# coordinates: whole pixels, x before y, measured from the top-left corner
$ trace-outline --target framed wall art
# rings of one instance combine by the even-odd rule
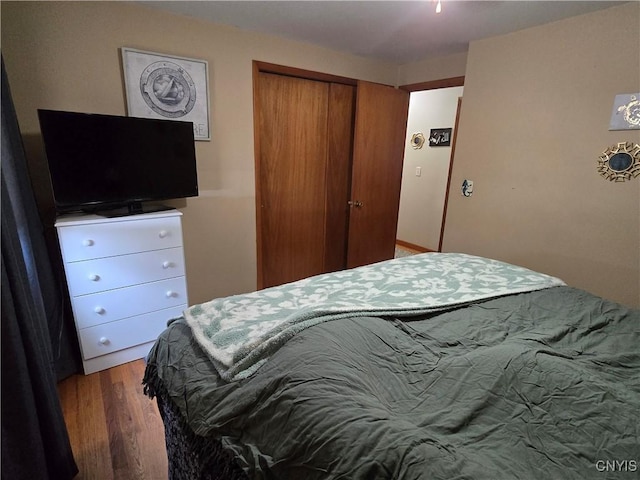
[[[136,117],[166,119],[193,122],[195,140],[210,140],[208,65],[207,61],[150,52],[123,47],[121,48],[128,115]]]
[[[619,130],[640,129],[640,93],[635,93],[631,94],[620,94],[615,96],[610,122],[609,130]]]
[[[436,129],[430,129],[429,144],[430,147],[441,146],[451,146],[451,140],[452,128],[440,128]]]
[[[632,178],[640,175],[640,145],[632,142],[621,142],[616,145],[608,147],[600,156],[598,162],[598,172],[605,178],[611,181],[619,182],[623,182]]]
[[[420,149],[422,148],[425,141],[424,135],[420,132],[413,134],[410,142],[413,149]]]

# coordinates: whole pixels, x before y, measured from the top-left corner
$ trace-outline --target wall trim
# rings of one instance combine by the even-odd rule
[[[408,242],[402,240],[396,239],[396,245],[402,247],[421,253],[433,252],[437,252],[436,251],[429,249],[425,247],[421,246]]]
[[[300,68],[274,64],[266,62],[253,60],[254,73],[258,73],[263,72],[308,79],[313,80],[357,86],[357,80],[352,78],[344,77],[336,75],[313,71],[302,69]]]
[[[465,76],[461,76],[457,77],[454,77],[431,81],[417,83],[405,85],[400,86],[401,89],[412,92],[437,89],[444,88],[464,86]]]

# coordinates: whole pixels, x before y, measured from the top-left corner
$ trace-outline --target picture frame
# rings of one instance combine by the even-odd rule
[[[614,102],[610,119],[609,130],[640,130],[640,93],[632,93],[630,94],[619,94],[615,96]]]
[[[605,178],[611,181],[618,182],[624,182],[640,175],[640,145],[633,142],[620,142],[615,145],[608,147],[600,156],[598,160],[598,173]]]
[[[207,141],[211,139],[210,129],[208,67],[207,61],[140,50],[122,46],[121,50],[128,116],[193,122],[195,140]]]
[[[429,137],[429,147],[437,147],[450,146],[451,144],[452,128],[438,128],[436,129],[431,129]]]

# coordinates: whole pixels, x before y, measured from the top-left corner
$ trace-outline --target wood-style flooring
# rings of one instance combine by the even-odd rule
[[[74,456],[80,472],[76,480],[162,480],[167,478],[167,463],[163,425],[156,403],[143,394],[142,380],[145,366],[143,359],[89,375],[75,375],[59,383],[58,390]]]

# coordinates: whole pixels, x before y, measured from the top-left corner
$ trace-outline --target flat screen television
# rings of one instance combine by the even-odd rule
[[[114,216],[141,213],[145,211],[162,209],[167,207],[142,204],[146,202],[197,196],[198,190],[193,123],[180,121],[81,113],[39,109],[38,113],[49,169],[56,211],[60,213],[82,211]]]

